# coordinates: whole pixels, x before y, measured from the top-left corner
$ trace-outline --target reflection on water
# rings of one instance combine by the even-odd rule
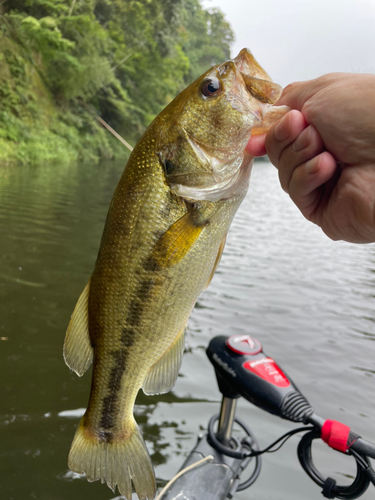
[[[306,222],[279,187],[276,172],[268,163],[259,163],[254,169],[250,190],[232,226],[222,261],[210,287],[200,298],[190,320],[182,369],[173,392],[159,397],[148,397],[141,393],[137,399],[136,416],[147,442],[161,485],[175,473],[187,452],[194,446],[197,434],[218,410],[219,397],[213,372],[204,352],[210,338],[218,334],[250,333],[261,340],[266,352],[276,359],[322,416],[343,421],[369,440],[375,441],[374,413],[375,347],[375,246],[331,242],[314,226]],[[0,387],[0,488],[1,498],[18,500],[22,498],[53,499],[109,499],[115,497],[108,488],[97,483],[89,484],[78,475],[68,472],[66,462],[70,444],[88,398],[90,375],[80,379],[67,369],[62,358],[62,346],[65,330],[77,298],[85,285],[93,267],[109,202],[122,169],[121,164],[103,163],[99,165],[80,165],[0,168],[0,371],[2,383]],[[312,500],[320,497],[319,490],[300,468],[296,455],[297,438],[293,438],[278,453],[264,457],[262,474],[250,491],[237,494],[236,498],[279,499]],[[252,427],[263,447],[293,426],[240,401],[238,414]],[[335,464],[336,457],[325,445],[317,450],[319,465],[342,481]],[[374,494],[370,490],[362,498],[368,500]]]

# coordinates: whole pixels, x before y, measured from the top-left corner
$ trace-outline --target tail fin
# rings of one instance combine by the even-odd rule
[[[102,483],[106,482],[114,493],[117,484],[120,493],[128,500],[132,499],[132,490],[131,481],[140,500],[152,500],[155,496],[156,488],[154,471],[149,454],[135,420],[130,430],[125,437],[117,438],[115,432],[112,438],[107,440],[99,438],[85,426],[81,420],[72,444],[68,460],[68,467],[74,472],[85,474],[90,482],[100,479]]]

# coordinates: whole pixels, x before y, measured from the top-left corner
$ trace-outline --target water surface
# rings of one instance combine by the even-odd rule
[[[136,415],[154,462],[159,485],[172,477],[195,442],[197,434],[218,410],[220,398],[212,368],[204,352],[211,337],[222,334],[249,333],[261,341],[267,354],[271,355],[292,378],[320,415],[346,423],[368,440],[375,442],[375,313],[375,246],[332,242],[316,227],[304,220],[279,186],[276,169],[263,161],[254,167],[250,190],[230,230],[222,262],[209,288],[199,299],[190,319],[183,364],[177,384],[168,395],[147,397],[141,392],[137,400]],[[90,373],[80,379],[65,366],[62,357],[62,345],[66,328],[75,303],[93,268],[110,199],[123,167],[119,162],[99,164],[43,165],[37,167],[0,167],[0,444],[0,497],[8,500],[33,499],[112,499],[117,496],[98,482],[92,484],[68,471],[66,461],[73,435],[88,399]],[[278,453],[264,456],[262,475],[251,489],[236,495],[236,499],[279,500],[321,499],[320,489],[302,472],[296,454],[298,437],[294,437]],[[294,425],[267,414],[240,400],[238,414],[254,431],[263,448]],[[321,445],[314,451],[318,465],[341,483],[356,470],[351,461]],[[375,493],[370,490],[361,498],[370,500]]]

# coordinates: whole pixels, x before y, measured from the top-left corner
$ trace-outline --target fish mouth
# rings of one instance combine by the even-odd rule
[[[185,128],[184,131],[188,142],[197,159],[207,165],[208,169],[205,174],[201,174],[201,182],[199,186],[186,183],[186,174],[171,176],[170,181],[171,185],[179,186],[178,191],[180,192],[191,189],[198,197],[197,199],[206,199],[212,201],[218,201],[220,194],[225,197],[231,188],[236,182],[243,164],[243,152],[248,141],[248,134],[244,134],[242,139],[243,147],[239,153],[236,147],[234,150],[227,147],[213,147],[196,140]],[[179,177],[185,180],[185,186],[179,183]]]
[[[244,152],[244,156],[241,159],[242,163],[232,176],[228,177],[221,181],[214,184],[211,184],[206,187],[200,187],[188,186],[176,183],[171,183],[170,187],[174,193],[183,198],[188,200],[199,201],[210,201],[215,202],[222,201],[235,196],[243,196],[246,192],[248,188],[251,170],[254,158]]]
[[[186,137],[197,157],[210,165],[211,171],[202,176],[202,184],[198,186],[186,184],[186,174],[183,173],[170,176],[170,187],[173,192],[184,199],[196,201],[208,201],[215,202],[222,201],[235,196],[242,196],[248,190],[250,175],[254,158],[246,153],[245,148],[248,138],[245,138],[243,151],[239,154],[236,151],[233,155],[229,156],[228,148],[216,148],[197,142],[185,129]],[[216,157],[218,150],[225,155],[221,158]],[[184,185],[178,182],[180,179],[185,181]]]
[[[275,104],[281,96],[282,90],[281,86],[271,81],[263,80],[253,77],[241,72],[241,75],[244,81],[247,91],[256,99],[262,103],[267,104]]]
[[[259,64],[254,57],[249,49],[245,48],[240,51],[240,52],[232,61],[241,74],[248,92],[260,102],[270,104],[275,104],[280,97],[282,92],[282,87],[272,81],[271,77],[268,74]]]
[[[223,171],[228,169],[228,164],[232,164],[238,157],[238,151],[232,151],[227,145],[226,147],[212,146],[197,140],[185,129],[184,130],[188,141],[192,149],[195,153],[197,157],[208,163],[211,167],[216,182],[219,182],[223,181]],[[248,134],[244,134],[243,140],[248,140]]]
[[[243,48],[236,57],[232,59],[239,71],[250,76],[265,80],[272,81],[271,77],[268,74],[260,65],[256,60],[248,48]]]
[[[254,57],[249,49],[244,47],[236,57],[215,67],[214,72],[215,76],[220,80],[228,76],[231,81],[231,91],[226,93],[226,97],[231,103],[232,107],[245,115],[248,115],[260,122],[263,117],[263,109],[265,105],[274,105],[280,98],[283,90],[281,86],[273,81],[266,71],[261,67]]]
[[[207,170],[200,173],[198,182],[197,175],[195,172],[190,181],[186,172],[177,172],[169,174],[168,179],[171,189],[178,195],[186,199],[197,200],[217,201],[224,198],[230,197],[242,182],[245,169],[243,153],[239,154],[237,152],[231,155],[228,148],[220,148],[220,153],[222,153],[222,157],[218,157],[218,148],[214,148],[198,142],[185,130],[187,140],[198,161],[207,166]]]
[[[238,100],[240,104],[234,102],[235,106],[244,109],[246,97],[248,97],[247,102],[248,111],[257,119],[253,124],[251,131],[252,136],[264,133],[286,113],[291,109],[287,106],[275,106],[281,95],[283,89],[279,84],[275,83],[259,64],[251,53],[249,49],[245,48],[240,51],[237,57],[232,60],[238,71],[246,90],[246,94],[239,92]]]

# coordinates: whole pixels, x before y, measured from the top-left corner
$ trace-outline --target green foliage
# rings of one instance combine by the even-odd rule
[[[190,62],[190,70],[185,76],[185,82],[189,83],[197,78],[211,66],[230,58],[230,45],[234,40],[234,36],[229,24],[225,20],[224,15],[217,9],[203,10],[197,0],[186,0],[183,13],[182,34],[182,45],[183,49],[188,55]]]
[[[100,116],[128,140],[136,142],[150,122],[180,90],[212,65],[228,58],[233,34],[222,13],[216,9],[204,10],[198,0],[5,0],[0,7],[0,145],[2,149],[0,160],[9,158],[32,163],[58,158],[73,159],[113,158],[128,155],[122,146],[96,121],[96,114]]]

